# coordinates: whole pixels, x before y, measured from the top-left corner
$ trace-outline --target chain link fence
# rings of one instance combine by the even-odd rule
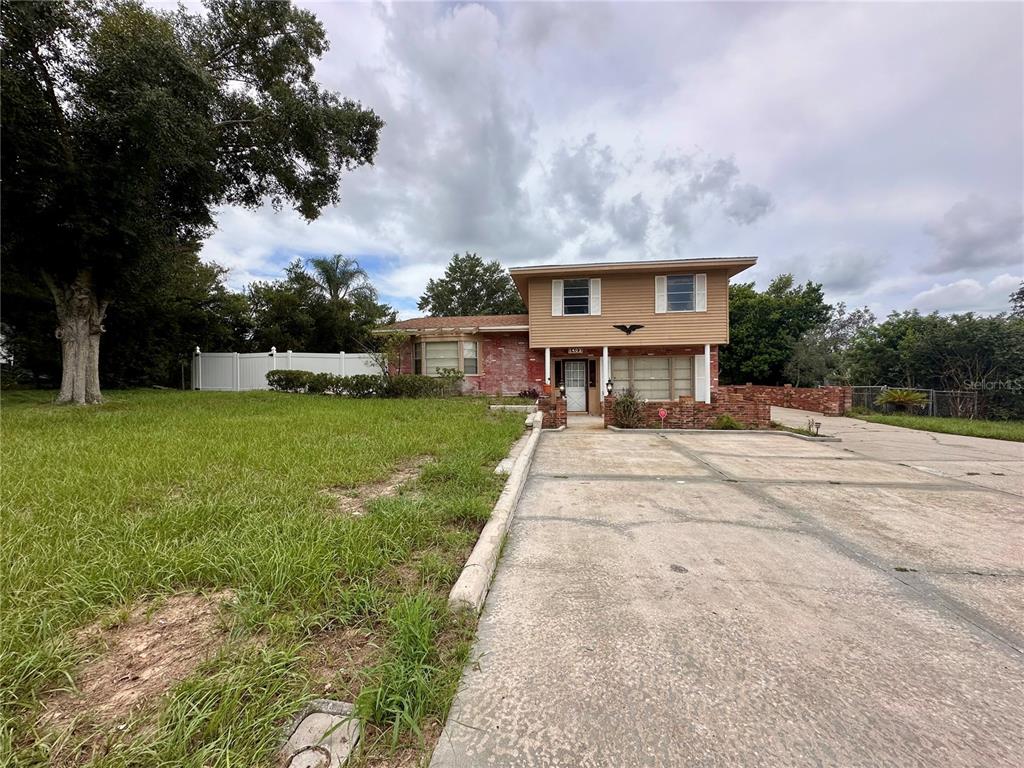
[[[852,386],[852,407],[882,413],[894,412],[893,407],[876,404],[876,400],[882,392],[888,389],[908,390],[923,393],[927,399],[926,405],[917,412],[921,415],[968,418],[977,418],[979,414],[979,399],[977,390],[942,390],[902,387],[895,387],[881,386]]]

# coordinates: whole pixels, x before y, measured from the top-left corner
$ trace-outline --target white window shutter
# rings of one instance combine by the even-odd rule
[[[552,316],[563,316],[563,280],[552,280],[551,301],[551,312]]]
[[[707,367],[707,358],[703,355],[695,355],[693,359],[694,361],[694,397],[697,402],[705,402],[708,384]]]
[[[707,311],[707,301],[706,274],[695,274],[695,311],[702,312]]]
[[[665,313],[667,310],[667,280],[666,276],[655,276],[655,313]]]
[[[590,279],[590,295],[589,299],[590,305],[590,315],[601,315],[601,278]]]

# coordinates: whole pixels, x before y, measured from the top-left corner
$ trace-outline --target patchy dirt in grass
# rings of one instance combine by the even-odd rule
[[[441,725],[434,720],[423,725],[421,740],[411,735],[402,739],[393,750],[389,733],[373,725],[364,726],[362,738],[363,751],[352,760],[352,768],[418,768],[427,766],[442,731]]]
[[[433,459],[429,456],[418,456],[400,464],[394,473],[389,477],[379,481],[355,487],[336,486],[328,488],[323,491],[335,499],[336,511],[358,517],[366,514],[366,507],[373,500],[397,495],[403,485],[419,477],[423,467]]]
[[[80,665],[74,676],[75,690],[56,691],[43,698],[43,712],[39,720],[40,729],[52,733],[64,732],[73,727],[75,741],[92,751],[98,745],[87,746],[102,730],[113,725],[120,726],[164,694],[177,683],[191,674],[217,651],[228,637],[223,605],[233,599],[233,593],[226,590],[206,595],[182,594],[145,602],[131,609],[126,615],[96,622],[77,633],[76,641],[96,655]]]
[[[368,629],[351,627],[326,631],[314,636],[304,654],[307,658],[311,677],[321,697],[352,701],[357,696],[362,684],[362,671],[373,664],[377,657],[378,649],[372,641],[372,634]]]

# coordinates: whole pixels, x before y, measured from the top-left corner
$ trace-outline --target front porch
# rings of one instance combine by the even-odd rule
[[[610,393],[632,390],[645,400],[670,402],[686,396],[708,404],[718,386],[718,348],[716,344],[698,345],[649,346],[553,347],[544,348],[544,389],[554,396],[564,398],[567,414],[602,416],[604,399]]]

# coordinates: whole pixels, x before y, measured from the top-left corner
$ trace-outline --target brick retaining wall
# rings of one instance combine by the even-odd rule
[[[800,387],[787,386],[745,385],[755,391],[757,397],[762,398],[771,405],[818,412],[828,416],[841,416],[852,408],[852,388],[842,386]]]
[[[668,412],[664,424],[665,429],[706,429],[721,415],[729,415],[747,428],[766,429],[770,427],[770,403],[750,386],[720,386],[714,395],[712,403],[697,402],[692,397],[683,397],[675,401],[652,401],[643,405],[644,427],[649,428],[660,428],[663,423],[659,416],[659,410],[663,408]],[[604,401],[604,426],[614,425],[613,408],[616,398],[608,395]]]

